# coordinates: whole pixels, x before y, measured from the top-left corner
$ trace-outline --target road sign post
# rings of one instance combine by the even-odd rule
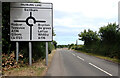
[[[16,42],[16,60],[18,63],[19,53],[19,44],[20,43]]]
[[[46,66],[48,66],[48,42],[46,42]]]
[[[31,67],[32,63],[32,44],[33,43],[29,42],[29,64]]]

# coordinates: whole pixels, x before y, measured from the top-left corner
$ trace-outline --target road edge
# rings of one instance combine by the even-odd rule
[[[45,69],[41,75],[42,76],[46,76],[46,74],[48,70],[51,65],[53,58],[56,52],[56,48],[55,50],[53,50],[51,54],[53,54],[51,58],[50,57],[50,53],[48,56],[48,66],[46,66],[46,71]]]
[[[77,50],[71,49],[71,50],[76,52],[79,53],[79,52],[87,55],[96,57],[97,58],[105,60],[109,62],[116,63],[114,64],[119,64],[120,66],[120,63],[118,62],[113,61],[108,59],[103,59],[105,58],[98,57],[94,55],[90,55],[83,52],[81,52]],[[104,57],[103,55],[102,57]],[[99,54],[99,56],[100,56],[100,55]]]

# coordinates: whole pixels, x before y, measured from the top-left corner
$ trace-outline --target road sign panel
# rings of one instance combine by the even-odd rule
[[[10,6],[10,40],[13,41],[52,41],[53,37],[52,37],[53,21],[53,5],[50,3],[11,3]]]

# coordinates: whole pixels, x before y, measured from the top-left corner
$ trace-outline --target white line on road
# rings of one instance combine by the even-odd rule
[[[75,54],[73,52],[72,54],[75,56]]]
[[[84,59],[78,56],[77,57],[83,61],[84,61]]]
[[[111,76],[113,75],[104,70],[95,65],[91,63],[89,63],[89,64],[103,72],[109,75],[110,76]]]

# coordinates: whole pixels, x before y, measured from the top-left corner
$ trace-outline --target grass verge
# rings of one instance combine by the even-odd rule
[[[19,68],[15,68],[7,71],[3,71],[4,75],[2,76],[44,76],[46,74],[47,70],[51,63],[53,57],[56,51],[57,50],[53,50],[51,53],[51,54],[48,55],[48,66],[45,65],[45,59],[41,60],[39,60],[35,63],[32,64],[32,66],[27,66],[27,65],[23,67]]]
[[[109,61],[116,63],[119,63],[120,65],[120,60],[115,58],[106,57],[101,55],[90,53],[89,53],[82,51],[78,50],[74,50],[74,51],[86,54],[87,55],[95,56],[96,57]]]

